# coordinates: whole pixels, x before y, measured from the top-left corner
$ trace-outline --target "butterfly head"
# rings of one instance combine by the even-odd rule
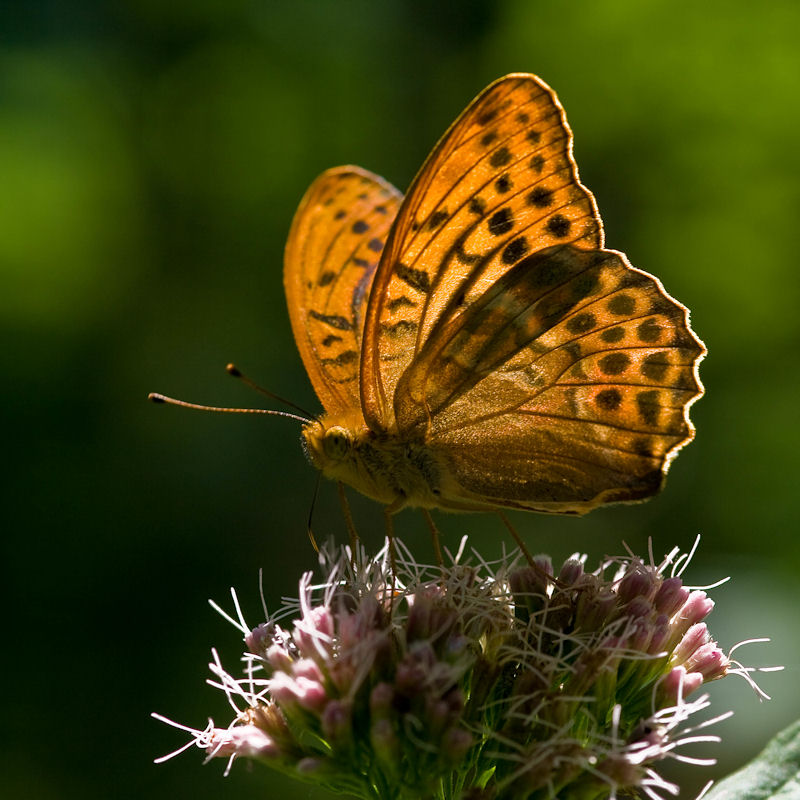
[[[385,477],[386,469],[380,452],[375,450],[371,435],[362,420],[338,417],[333,421],[324,415],[320,418],[310,421],[302,428],[302,445],[308,460],[328,478],[348,484],[366,495],[384,503],[391,503],[396,495],[386,483]]]
[[[326,425],[324,420],[316,419],[304,425],[302,433],[302,441],[304,450],[309,461],[317,468],[328,474],[337,471],[353,456],[356,436],[352,430],[339,424]]]
[[[322,450],[326,459],[332,461],[340,461],[346,459],[353,447],[353,438],[351,433],[341,426],[334,426],[325,430],[322,439]]]

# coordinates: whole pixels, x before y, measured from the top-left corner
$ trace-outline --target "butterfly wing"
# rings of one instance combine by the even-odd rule
[[[687,408],[703,393],[696,369],[706,349],[690,329],[687,310],[665,292],[657,278],[631,267],[622,253],[607,250],[589,251],[568,245],[549,248],[520,261],[460,316],[434,330],[399,383],[395,399],[398,428],[408,436],[422,436],[444,466],[441,505],[455,507],[507,506],[563,513],[583,513],[604,502],[640,500],[657,492],[672,458],[694,435]]]
[[[552,90],[534,75],[513,74],[496,81],[475,99],[440,140],[415,179],[399,211],[378,268],[367,311],[361,373],[361,398],[365,419],[374,431],[390,429],[394,424],[393,394],[401,376],[421,349],[431,332],[456,318],[525,256],[560,242],[594,250],[602,246],[602,226],[593,197],[580,183],[572,152],[572,137],[563,109]]]
[[[349,166],[328,170],[316,179],[303,198],[293,220],[285,252],[284,281],[292,330],[308,375],[327,413],[338,413],[359,408],[359,364],[366,305],[375,271],[391,225],[396,216],[402,196],[395,188],[379,177],[357,167]]]

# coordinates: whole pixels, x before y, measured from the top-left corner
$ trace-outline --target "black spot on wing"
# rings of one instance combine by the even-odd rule
[[[599,365],[602,372],[607,375],[620,375],[627,369],[630,364],[630,357],[625,353],[617,351],[602,357],[599,361]]]
[[[618,409],[621,404],[622,398],[620,391],[615,388],[610,388],[599,391],[595,397],[596,404],[602,409],[606,411],[613,411]]]
[[[577,334],[583,334],[593,329],[596,325],[596,319],[594,315],[590,313],[582,313],[568,320],[566,324],[567,329],[570,333]]]
[[[642,361],[640,368],[642,374],[649,380],[658,382],[662,381],[666,374],[667,369],[671,366],[666,354],[662,352],[656,352],[645,357]]]
[[[607,308],[609,312],[617,316],[630,316],[634,311],[636,306],[635,299],[631,296],[627,294],[619,294],[612,297],[607,304]]]
[[[642,421],[649,426],[656,426],[660,415],[659,394],[658,390],[646,390],[638,393],[636,398],[637,408]]]
[[[572,297],[575,302],[582,300],[596,292],[600,285],[599,275],[596,269],[591,269],[578,274],[570,283],[572,293]]]
[[[527,203],[535,207],[542,208],[549,207],[553,202],[553,191],[543,186],[537,186],[527,195]]]
[[[503,263],[508,264],[514,264],[526,255],[529,250],[528,242],[524,236],[520,236],[509,243],[503,250],[501,256]]]
[[[508,193],[513,187],[513,182],[510,177],[506,174],[499,177],[495,182],[495,188],[498,193],[503,194]]]
[[[391,313],[403,307],[416,307],[416,304],[403,294],[401,296],[394,298],[387,303],[387,308]]]
[[[550,234],[557,238],[561,238],[565,237],[569,234],[571,227],[571,223],[567,218],[560,214],[554,214],[548,221],[545,227]]]
[[[485,212],[486,208],[486,202],[481,198],[476,196],[470,199],[468,208],[470,212],[479,216],[483,216]]]
[[[600,334],[600,338],[607,343],[618,343],[625,337],[625,329],[620,326],[616,326],[605,330]]]
[[[495,150],[491,155],[489,159],[490,165],[494,168],[498,168],[506,165],[511,162],[512,158],[513,158],[511,153],[507,147],[503,146]]]
[[[321,359],[321,363],[325,365],[342,366],[357,362],[359,359],[359,354],[353,350],[347,350],[332,358],[325,358]]]
[[[482,126],[487,124],[496,118],[499,110],[497,107],[487,107],[481,111],[476,120],[478,124]]]
[[[554,286],[565,281],[570,274],[568,266],[562,259],[544,257],[539,253],[533,253],[525,258],[516,265],[515,270],[531,271],[527,279],[535,289],[542,289]]]
[[[452,251],[457,259],[462,263],[466,265],[473,265],[479,262],[481,258],[480,254],[467,252],[465,248],[465,244],[469,234],[468,230],[462,233],[456,240],[453,246]]]
[[[415,333],[419,325],[416,322],[408,320],[401,320],[392,324],[381,324],[381,331],[391,338],[396,338],[402,335]]]
[[[654,319],[650,318],[641,323],[637,328],[637,336],[640,342],[651,343],[657,342],[661,338],[662,328]]]
[[[351,306],[352,318],[354,321],[359,319],[361,306],[368,292],[377,264],[368,264],[361,277],[355,285],[351,299]]]
[[[340,315],[332,315],[319,313],[313,309],[309,311],[309,316],[330,326],[339,330],[348,331],[353,329],[353,323],[345,317]]]
[[[439,227],[448,219],[449,215],[446,209],[440,209],[431,214],[427,222],[427,227],[429,230],[433,230]]]
[[[395,267],[394,272],[398,278],[419,292],[426,294],[430,292],[431,288],[430,279],[428,273],[408,266],[398,262]]]
[[[502,208],[490,217],[487,224],[490,233],[494,236],[499,236],[504,234],[511,230],[514,224],[513,218],[510,208]]]

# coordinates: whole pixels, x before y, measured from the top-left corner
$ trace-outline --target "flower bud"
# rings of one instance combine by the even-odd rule
[[[677,577],[671,577],[663,580],[656,593],[653,604],[656,611],[670,617],[674,614],[684,605],[690,594],[689,590],[684,587],[681,579]]]
[[[287,673],[291,673],[294,664],[294,660],[283,645],[277,643],[270,646],[267,650],[265,655],[265,659],[268,665],[274,670],[279,670]]]
[[[693,625],[700,622],[710,613],[714,606],[713,601],[709,599],[704,591],[696,590],[691,593],[677,615],[673,623],[676,631],[682,633],[687,630]]]
[[[352,725],[351,705],[348,701],[333,700],[326,705],[321,718],[321,726],[323,734],[336,750],[341,750],[351,745],[353,732]]]
[[[271,623],[261,623],[250,632],[245,638],[245,643],[249,652],[263,659],[266,658],[266,654],[273,641],[275,626]]]
[[[293,639],[300,653],[307,658],[317,659],[326,657],[334,631],[332,614],[327,606],[320,606],[309,611],[302,620],[296,621],[293,633]]]
[[[529,566],[515,569],[508,576],[509,584],[518,612],[519,618],[526,620],[540,611],[546,601],[547,584],[540,569]]]
[[[451,728],[443,735],[439,752],[446,763],[456,765],[462,761],[473,744],[473,737],[468,731],[456,728]]]
[[[595,592],[587,591],[579,594],[576,612],[575,623],[576,629],[586,632],[601,630],[609,620],[616,609],[618,598],[616,594],[605,588]]]
[[[236,756],[248,758],[263,759],[276,758],[280,756],[280,751],[275,742],[260,729],[252,725],[239,725],[226,729],[215,729],[211,738],[211,742],[206,749],[209,755],[225,757]]]
[[[642,564],[638,563],[631,568],[625,574],[620,583],[617,591],[621,601],[628,604],[632,599],[641,597],[645,599],[649,598],[654,588],[654,581],[649,571]]]
[[[707,642],[709,638],[707,627],[705,623],[696,623],[689,628],[673,651],[672,660],[677,663],[685,662],[692,654],[696,650]]]
[[[383,682],[376,685],[373,689],[370,695],[370,709],[374,718],[381,719],[388,717],[393,711],[393,704],[395,696],[394,688],[388,683]]]
[[[666,706],[677,704],[687,697],[702,685],[703,681],[702,675],[698,673],[687,673],[685,666],[680,665],[673,668],[662,680],[659,686],[659,702]]]
[[[381,719],[374,722],[370,731],[370,742],[376,757],[386,765],[391,765],[396,769],[399,765],[399,743],[398,738],[393,726],[389,720],[385,719]]]
[[[700,673],[706,682],[717,679],[725,675],[730,664],[729,660],[714,642],[707,642],[696,650],[687,660],[685,666],[690,673]]]
[[[563,564],[559,573],[558,578],[559,583],[568,587],[574,586],[584,574],[582,563],[576,559],[568,559]]]
[[[623,607],[618,612],[620,616],[635,619],[649,617],[652,612],[652,604],[643,596],[635,596]]]

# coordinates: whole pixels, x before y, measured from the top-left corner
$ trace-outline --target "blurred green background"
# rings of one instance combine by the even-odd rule
[[[150,389],[217,404],[259,405],[261,399],[223,374],[231,359],[263,384],[307,407],[318,408],[292,340],[282,290],[282,249],[295,206],[313,177],[328,166],[357,162],[405,188],[438,136],[480,89],[508,71],[535,71],[558,91],[576,135],[576,157],[606,221],[607,243],[661,278],[669,291],[692,309],[694,327],[710,348],[701,372],[708,394],[692,409],[699,436],[675,461],[665,493],[644,505],[599,510],[580,520],[518,514],[513,519],[533,549],[562,559],[575,550],[589,551],[591,563],[628,545],[643,554],[652,536],[656,555],[704,536],[687,580],[700,584],[730,574],[734,581],[716,591],[710,626],[724,648],[748,637],[771,636],[774,642],[738,651],[748,664],[786,664],[788,671],[760,679],[775,700],[763,705],[736,676],[711,687],[716,711],[737,710],[718,730],[725,743],[693,751],[719,757],[722,774],[758,751],[769,736],[800,714],[797,578],[800,549],[795,507],[800,446],[799,241],[800,6],[793,0],[760,5],[742,2],[431,2],[202,0],[42,1],[0,5],[0,308],[5,417],[3,584],[7,599],[0,795],[29,798],[325,798],[327,794],[239,763],[225,780],[220,761],[204,767],[196,749],[159,767],[150,761],[184,742],[182,734],[148,718],[153,709],[201,729],[210,714],[223,725],[231,718],[223,697],[204,684],[211,645],[234,670],[241,648],[237,633],[206,605],[209,596],[230,607],[228,588],[237,587],[249,621],[259,622],[258,569],[272,609],[315,561],[304,531],[316,477],[301,455],[296,424],[282,420],[199,414],[147,404]],[[466,532],[488,558],[509,542],[492,516],[438,516],[451,547]],[[314,515],[317,534],[344,534],[333,485],[325,484]],[[407,511],[397,519],[398,530],[423,558],[433,558],[422,516]],[[379,507],[354,499],[357,523],[371,545],[384,533]],[[690,767],[683,798],[707,775]]]

